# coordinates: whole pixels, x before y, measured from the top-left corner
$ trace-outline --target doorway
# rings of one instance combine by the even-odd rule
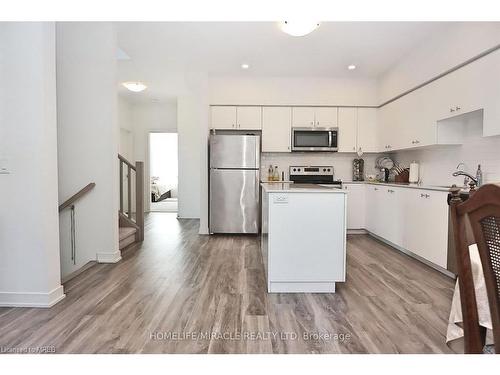
[[[150,187],[150,211],[157,212],[178,212],[178,134],[171,132],[168,133],[160,132],[149,133]]]

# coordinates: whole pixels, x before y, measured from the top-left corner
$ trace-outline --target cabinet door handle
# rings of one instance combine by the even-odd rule
[[[310,124],[314,126],[314,122],[313,120]]]
[[[425,196],[422,192],[420,195],[421,197],[425,197]]]
[[[450,112],[454,112],[455,110],[452,108],[450,108]]]
[[[378,191],[378,188],[374,188],[374,191]]]
[[[355,151],[355,147],[353,147],[354,152]]]
[[[456,111],[459,111],[461,108],[458,106],[456,106]]]

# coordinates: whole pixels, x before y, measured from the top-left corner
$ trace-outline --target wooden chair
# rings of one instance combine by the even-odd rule
[[[500,353],[500,186],[494,185],[485,185],[477,190],[472,192],[470,198],[464,202],[460,199],[459,190],[452,188],[451,211],[451,216],[453,228],[462,312],[465,344],[465,353],[482,353],[484,346],[484,337],[478,319],[477,306],[466,231],[466,227],[470,225],[479,253],[483,270],[492,320],[493,332],[496,353]]]

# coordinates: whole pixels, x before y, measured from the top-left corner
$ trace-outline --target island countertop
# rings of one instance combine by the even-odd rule
[[[283,193],[287,192],[292,193],[331,193],[344,194],[348,193],[345,190],[333,187],[334,186],[315,184],[300,184],[294,183],[270,182],[268,183],[261,183],[262,188],[264,192],[269,193],[277,192],[279,193]]]

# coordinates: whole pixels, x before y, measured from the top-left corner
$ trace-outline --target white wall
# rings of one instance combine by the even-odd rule
[[[377,80],[351,79],[339,79],[314,77],[213,77],[209,79],[209,104],[240,104],[293,105],[377,105]]]
[[[128,160],[132,161],[134,158],[133,129],[132,105],[128,100],[118,95],[118,125],[120,134],[119,149],[119,153],[123,156]]]
[[[117,158],[119,139],[117,119],[116,70],[116,47],[115,32],[111,23],[75,23],[57,23],[57,77],[59,189],[59,201],[64,201],[90,182],[96,182],[96,188],[76,203],[77,264],[73,266],[70,258],[70,243],[69,210],[61,214],[60,231],[61,255],[62,268],[65,275],[93,260],[104,262],[116,262],[121,258],[118,246],[118,162]]]
[[[487,49],[500,44],[500,23],[458,23],[442,34],[428,40],[420,47],[404,58],[383,76],[379,82],[379,96],[380,102],[386,100],[455,66]],[[461,184],[464,178],[455,178],[450,175],[461,161],[468,165],[469,172],[475,173],[478,164],[482,164],[483,172],[483,180],[491,182],[500,181],[500,137],[481,137],[482,119],[477,117],[472,117],[466,127],[466,134],[463,146],[443,147],[413,151],[408,150],[398,152],[394,155],[397,161],[408,163],[413,160],[419,161],[422,165],[422,182],[428,184],[445,185],[451,183]]]
[[[208,178],[207,153],[208,119],[207,83],[205,74],[191,74],[186,77],[186,91],[178,99],[178,121],[179,143],[179,181],[178,214],[182,218],[200,218],[200,233],[208,233]]]
[[[0,306],[30,306],[49,307],[64,297],[60,281],[57,175],[56,88],[55,53],[55,23],[1,23],[0,28],[0,121],[0,159],[7,159],[10,174],[0,175]]]
[[[145,211],[150,211],[150,183],[149,178],[150,174],[149,157],[149,133],[154,132],[177,132],[177,101],[173,101],[156,103],[133,103],[132,108],[133,140],[134,146],[134,156],[132,162],[139,161],[143,161],[145,170],[145,184],[144,193]]]
[[[439,35],[435,35],[424,41],[420,47],[415,49],[408,55],[403,57],[398,64],[391,68],[379,79],[379,104],[459,64],[500,43],[500,22],[462,22],[455,24]]]

